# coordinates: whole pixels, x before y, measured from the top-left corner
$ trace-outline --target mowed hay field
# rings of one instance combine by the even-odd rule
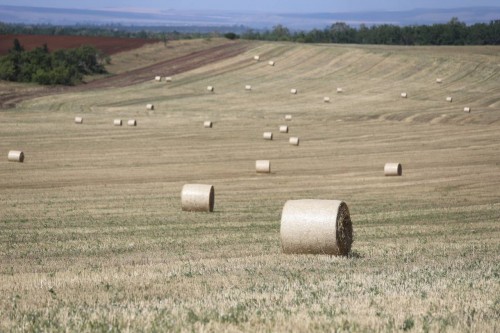
[[[499,332],[500,324],[500,47],[398,47],[248,43],[247,53],[174,76],[171,83],[153,81],[127,87],[50,96],[26,101],[16,108],[0,111],[0,312],[0,331],[100,331],[104,332],[179,331],[229,332],[382,331]],[[281,254],[280,217],[284,203],[290,199],[336,199],[345,201],[350,209],[355,237],[350,257]],[[216,188],[214,213],[182,212],[180,193],[184,183],[212,184]],[[385,162],[400,162],[404,168],[402,177],[384,177]],[[25,163],[6,162],[8,150],[24,150]],[[255,160],[271,160],[271,174],[256,174]],[[287,143],[290,136],[301,138],[299,147]],[[262,133],[273,131],[273,141],[263,140]],[[279,125],[289,125],[289,134],[279,133]],[[126,126],[127,119],[137,119],[137,127]],[[124,127],[113,126],[113,119],[123,119]],[[73,122],[75,115],[85,118],[80,126]],[[213,122],[213,128],[202,127],[207,119]],[[206,92],[209,85],[215,86],[215,93]],[[154,104],[155,110],[145,110],[148,103]],[[291,121],[284,121],[286,113],[293,116]],[[472,113],[462,112],[467,105]]]

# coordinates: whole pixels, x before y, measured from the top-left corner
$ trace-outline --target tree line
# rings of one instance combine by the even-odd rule
[[[73,85],[82,82],[84,75],[88,75],[102,73],[106,73],[105,64],[110,63],[110,58],[104,55],[93,46],[83,46],[74,49],[58,50],[54,52],[50,52],[46,44],[31,51],[25,51],[23,47],[17,39],[15,39],[12,47],[7,55],[0,58],[0,79],[9,81],[20,82],[31,82],[46,85]]]
[[[479,23],[468,26],[456,18],[452,18],[449,22],[442,24],[406,26],[400,26],[388,24],[369,26],[362,24],[357,29],[343,22],[337,22],[324,29],[314,29],[308,32],[302,31],[293,32],[283,25],[274,26],[271,30],[260,31],[250,30],[241,35],[241,39],[275,41],[287,41],[305,43],[338,43],[402,45],[500,45],[500,20],[494,20],[487,23]]]

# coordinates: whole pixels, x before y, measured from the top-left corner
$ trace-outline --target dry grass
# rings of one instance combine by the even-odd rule
[[[416,331],[491,332],[500,331],[500,205],[498,201],[500,184],[500,90],[500,48],[311,46],[258,42],[248,53],[179,75],[167,88],[152,81],[132,87],[47,97],[25,102],[16,109],[0,111],[0,150],[6,154],[10,147],[19,147],[30,157],[22,164],[0,159],[0,331],[24,332],[45,331],[250,331]],[[351,258],[281,254],[279,238],[280,213],[286,199],[343,199],[349,207],[355,236]],[[213,214],[181,212],[179,196],[183,183],[208,183],[217,188],[217,203]],[[262,140],[261,132],[276,128],[285,113],[294,114],[293,134],[305,139],[298,150],[290,146],[282,133],[273,141]],[[405,177],[384,177],[380,166],[389,160],[399,160],[405,167]],[[273,175],[258,175],[255,171],[255,159],[273,159]],[[141,126],[131,131],[110,124],[116,117],[137,119]],[[332,98],[332,105],[316,102],[340,86],[352,93]],[[217,122],[217,131],[202,131],[199,126],[206,118]],[[258,87],[251,95],[241,90],[242,83]],[[300,94],[290,99],[289,86],[301,87]],[[74,126],[74,115],[85,117],[84,126]],[[210,84],[217,86],[217,94],[206,94],[205,87]],[[402,88],[412,94],[407,101],[399,97]],[[155,111],[143,110],[148,100],[155,103]],[[445,95],[456,96],[453,104],[442,102]],[[247,61],[255,54],[260,54],[262,62]],[[472,106],[474,113],[463,113],[462,106]],[[277,66],[271,68],[265,60],[276,59]],[[443,77],[443,84],[435,85],[435,77]]]

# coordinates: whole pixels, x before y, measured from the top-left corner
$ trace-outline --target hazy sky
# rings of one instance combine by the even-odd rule
[[[500,6],[500,0],[374,0],[253,0],[247,1],[233,0],[117,0],[0,0],[0,5],[13,5],[47,7],[104,9],[109,8],[136,8],[159,9],[203,9],[234,10],[238,11],[245,10],[275,12],[333,12],[375,10],[386,11],[410,10],[416,8],[450,8],[474,6]]]

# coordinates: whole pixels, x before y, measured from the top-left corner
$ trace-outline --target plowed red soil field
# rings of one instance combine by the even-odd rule
[[[62,49],[76,48],[85,45],[91,45],[104,52],[105,54],[110,55],[120,52],[135,49],[149,43],[157,43],[158,40],[149,39],[129,38],[98,37],[76,36],[62,36],[40,35],[2,35],[0,39],[0,55],[8,54],[8,50],[12,48],[14,39],[17,38],[25,50],[31,50],[37,47],[42,47],[46,43],[50,51],[54,51]]]

